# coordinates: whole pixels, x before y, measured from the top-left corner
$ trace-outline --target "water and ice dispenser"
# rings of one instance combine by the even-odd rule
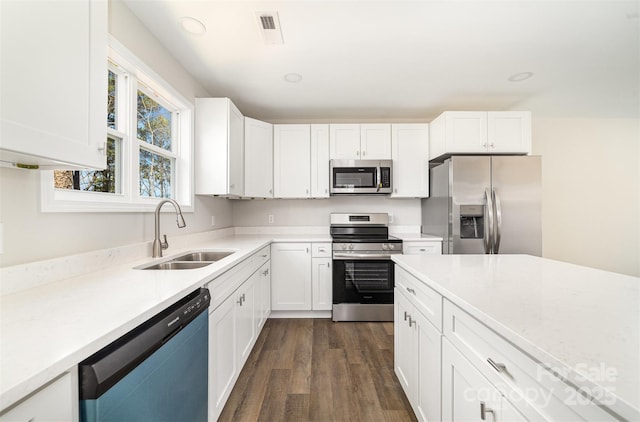
[[[484,237],[484,205],[460,205],[460,238],[479,239]]]

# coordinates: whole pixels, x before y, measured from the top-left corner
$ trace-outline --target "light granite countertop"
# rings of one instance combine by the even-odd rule
[[[613,403],[610,407],[628,420],[640,420],[640,278],[628,276],[527,255],[394,255],[393,260],[400,266],[499,334],[538,361],[566,369],[571,381],[584,388],[603,387],[614,394]],[[615,376],[601,376],[604,369],[615,371]]]
[[[0,297],[0,411],[8,407],[71,368],[81,361],[197,288],[201,287],[262,248],[273,242],[331,242],[329,234],[300,234],[285,234],[233,235],[190,243],[188,247],[174,249],[159,261],[193,249],[214,249],[235,250],[234,254],[203,268],[178,271],[145,271],[132,268],[154,260],[147,256],[130,261],[117,263],[108,268],[12,291]],[[6,279],[25,277],[32,266],[27,265],[5,271]],[[37,271],[48,273],[55,270],[54,263],[38,266]]]

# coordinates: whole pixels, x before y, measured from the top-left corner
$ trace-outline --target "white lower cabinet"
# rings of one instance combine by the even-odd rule
[[[442,346],[442,389],[443,393],[442,400],[442,421],[490,421],[497,422],[504,421],[514,422],[527,420],[512,407],[489,381],[454,347],[444,338]]]
[[[208,287],[212,292],[212,298],[215,298],[215,292],[231,285],[233,290],[222,301],[213,301],[209,313],[209,421],[217,420],[254,345],[261,329],[269,313],[269,306],[264,306],[264,297],[270,298],[269,285],[269,247],[266,247],[211,282]]]
[[[311,243],[273,243],[271,247],[272,291],[272,311],[301,310],[311,310],[312,304],[311,275]]]
[[[271,244],[272,294],[272,311],[324,311],[332,309],[332,274],[331,243],[275,243]]]
[[[403,254],[408,255],[417,255],[421,254],[430,255],[438,255],[442,254],[442,241],[404,241],[403,244]]]
[[[395,339],[395,372],[413,408],[417,418],[421,421],[441,421],[440,397],[441,332],[427,320],[402,290],[396,287],[394,296],[395,302],[395,324],[394,329]]]
[[[0,415],[0,421],[4,422],[27,421],[39,422],[54,421],[71,421],[78,420],[78,389],[77,372],[73,371],[65,373],[61,376],[8,410]]]
[[[271,275],[270,262],[266,262],[258,271],[259,277],[256,283],[256,309],[258,313],[257,318],[257,329],[260,330],[268,318],[271,311]]]
[[[332,275],[331,258],[314,258],[312,260],[312,310],[332,310]]]

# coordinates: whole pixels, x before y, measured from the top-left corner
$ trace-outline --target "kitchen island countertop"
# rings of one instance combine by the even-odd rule
[[[640,418],[640,278],[609,272],[527,255],[394,255],[392,259],[400,266],[539,362],[550,363],[567,370],[571,380],[585,388],[592,386],[603,387],[615,395],[612,408],[634,421]],[[615,376],[601,377],[603,369],[614,371]]]

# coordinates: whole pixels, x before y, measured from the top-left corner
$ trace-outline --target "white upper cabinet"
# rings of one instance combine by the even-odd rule
[[[360,127],[361,137],[360,141],[361,153],[361,159],[391,159],[391,124],[361,124]]]
[[[391,125],[392,133],[392,142],[393,176],[392,174],[393,191],[390,197],[399,198],[424,198],[429,196],[429,139],[428,124],[395,124]]]
[[[211,195],[242,196],[244,187],[244,116],[228,98],[196,98],[196,105],[195,173],[196,185],[196,194]]]
[[[495,153],[523,153],[530,154],[532,145],[531,130],[531,113],[526,111],[521,111],[517,112],[487,112],[487,139],[489,151]]]
[[[330,159],[360,159],[360,124],[330,124]]]
[[[330,159],[351,159],[355,160],[368,159],[391,159],[391,124],[330,124]]]
[[[256,198],[273,198],[273,125],[269,123],[264,122],[247,117],[244,118],[245,128],[244,143],[245,159],[244,163],[245,179],[244,196]]]
[[[274,198],[307,198],[311,196],[310,190],[311,172],[311,128],[309,124],[286,124],[282,125],[274,125]]]
[[[107,65],[107,1],[78,0],[62,2],[0,1],[1,33],[0,85],[2,89],[0,111],[0,161],[39,166],[44,169],[83,168],[102,169],[106,167]]]
[[[531,154],[531,113],[527,111],[479,112],[461,111],[446,111],[430,123],[430,142],[429,155],[431,159],[458,153],[500,154]]]
[[[311,124],[311,197],[316,198],[329,198],[329,124]]]

